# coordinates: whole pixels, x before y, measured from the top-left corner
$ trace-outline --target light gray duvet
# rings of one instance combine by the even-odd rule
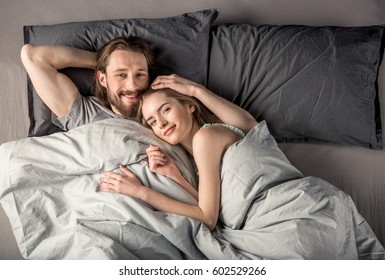
[[[31,259],[357,259],[384,259],[384,250],[365,221],[358,213],[350,197],[321,179],[304,176],[289,163],[272,138],[264,121],[259,124],[242,140],[232,145],[222,159],[222,190],[220,220],[216,229],[212,233],[198,221],[182,216],[156,211],[141,201],[119,194],[97,192],[98,180],[103,170],[117,170],[119,164],[125,165],[136,174],[142,183],[179,200],[189,203],[197,203],[190,195],[170,179],[150,172],[147,166],[145,150],[150,143],[161,146],[172,157],[182,173],[193,185],[197,185],[191,162],[181,148],[169,146],[154,136],[152,132],[133,121],[118,119],[109,119],[80,127],[64,133],[57,133],[49,136],[29,138],[6,143],[0,146],[0,201],[11,223],[17,243],[24,258]]]

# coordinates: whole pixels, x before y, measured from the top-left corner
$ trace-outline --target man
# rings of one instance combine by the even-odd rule
[[[154,64],[154,54],[146,41],[138,37],[125,38],[121,37],[113,40],[104,45],[97,53],[63,46],[33,46],[28,44],[24,45],[21,51],[21,59],[38,95],[54,114],[53,122],[61,128],[67,130],[90,122],[113,117],[122,117],[126,118],[135,117],[138,109],[138,96],[149,87],[149,72]],[[65,75],[58,71],[68,67],[87,68],[95,70],[96,91],[97,101],[95,97],[85,97],[80,94],[75,84]]]

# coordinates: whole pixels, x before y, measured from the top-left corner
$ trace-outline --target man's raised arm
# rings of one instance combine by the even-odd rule
[[[37,93],[43,101],[57,117],[62,117],[68,113],[78,93],[78,90],[74,83],[65,75],[57,71],[68,67],[85,68],[94,69],[96,62],[96,53],[69,47],[61,46],[35,46],[27,44],[22,47],[21,54],[21,59]]]

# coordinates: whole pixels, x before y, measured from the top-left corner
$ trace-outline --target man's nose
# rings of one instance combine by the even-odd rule
[[[137,85],[134,77],[127,77],[125,82],[125,86],[126,90],[131,91],[135,91],[139,88],[138,87]]]

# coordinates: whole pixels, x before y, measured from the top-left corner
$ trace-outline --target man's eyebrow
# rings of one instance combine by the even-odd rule
[[[117,69],[112,72],[120,72],[127,71],[127,68],[119,68],[121,69]]]
[[[162,108],[168,104],[168,102],[166,102],[162,104],[156,111],[157,112],[159,112]],[[146,119],[147,122],[153,118],[153,116],[151,116]]]
[[[114,69],[113,73],[118,72],[123,72],[128,71],[128,68],[120,68],[115,70]],[[142,72],[147,72],[148,70],[144,68],[138,68],[140,69],[136,69],[135,71]]]

